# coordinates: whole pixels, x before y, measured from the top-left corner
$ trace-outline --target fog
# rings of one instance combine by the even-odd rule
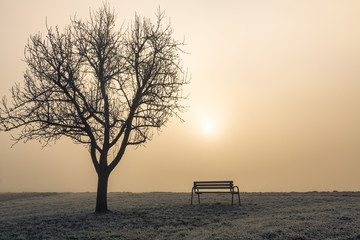
[[[359,190],[360,143],[360,30],[358,26],[360,19],[360,1],[258,1],[182,1],[152,1],[108,1],[116,11],[119,27],[133,20],[136,12],[143,16],[153,17],[158,6],[165,10],[179,40],[185,39],[187,54],[182,55],[182,65],[191,73],[191,84],[185,88],[190,100],[184,103],[190,107],[182,116],[184,123],[174,118],[145,146],[128,148],[124,157],[110,177],[109,190],[138,192],[157,191],[190,191],[193,180],[234,180],[240,191],[306,191]],[[13,148],[10,133],[0,132],[0,191],[38,191],[79,192],[96,190],[97,179],[87,147],[75,144],[65,138],[44,148],[37,142],[18,143]],[[26,66],[23,60],[24,47],[30,34],[46,31],[46,25],[63,27],[75,13],[78,18],[88,17],[89,9],[97,9],[102,1],[64,1],[52,2],[44,1],[1,1],[0,6],[0,28],[2,32],[0,61],[1,95],[9,95],[9,89],[17,82],[22,82]]]

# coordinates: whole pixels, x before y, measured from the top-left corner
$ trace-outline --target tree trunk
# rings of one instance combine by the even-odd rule
[[[107,205],[107,192],[109,175],[104,173],[98,173],[98,186],[97,190],[96,209],[96,213],[104,213],[109,211]]]

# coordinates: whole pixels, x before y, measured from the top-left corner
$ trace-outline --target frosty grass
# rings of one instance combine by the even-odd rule
[[[107,214],[94,214],[96,193],[0,193],[0,239],[295,239],[360,239],[360,192],[309,192],[307,193],[241,193],[242,206],[231,206],[231,195],[201,195],[201,204],[190,205],[190,193],[109,193],[108,202],[111,213]]]

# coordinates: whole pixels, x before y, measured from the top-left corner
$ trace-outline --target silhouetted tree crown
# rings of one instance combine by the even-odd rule
[[[142,144],[151,139],[154,129],[160,129],[173,116],[184,110],[182,88],[189,82],[181,67],[179,54],[184,43],[173,39],[173,30],[169,24],[163,25],[165,14],[159,10],[156,16],[157,21],[153,23],[147,18],[142,18],[136,14],[134,21],[124,30],[115,28],[116,16],[108,5],[104,4],[98,11],[92,12],[87,20],[73,18],[70,23],[62,32],[57,28],[48,27],[45,36],[39,33],[30,37],[25,49],[25,61],[27,65],[23,85],[16,84],[11,90],[12,103],[8,104],[7,99],[3,98],[0,113],[1,130],[21,129],[20,133],[15,137],[15,141],[39,140],[45,145],[51,141],[55,141],[62,136],[67,136],[77,143],[87,144],[90,148],[91,158],[99,176],[108,176],[121,159],[127,146]],[[110,160],[108,152],[112,148],[116,149],[116,153]]]

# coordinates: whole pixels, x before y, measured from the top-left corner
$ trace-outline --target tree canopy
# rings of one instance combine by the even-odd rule
[[[135,20],[124,29],[115,27],[116,15],[106,3],[99,10],[91,13],[89,19],[73,19],[61,32],[58,27],[48,27],[45,36],[39,33],[31,36],[25,48],[25,61],[27,65],[23,84],[16,84],[11,90],[11,104],[4,96],[0,110],[0,129],[7,131],[20,128],[21,130],[15,138],[16,142],[36,139],[46,145],[51,141],[55,141],[64,136],[71,138],[74,142],[89,145],[92,161],[99,176],[108,176],[120,161],[128,145],[140,145],[151,139],[155,129],[161,128],[172,116],[176,116],[185,109],[181,102],[184,98],[182,91],[184,85],[188,83],[188,78],[181,66],[179,53],[183,52],[184,43],[173,39],[173,30],[169,24],[164,25],[165,14],[159,10],[156,15],[156,23],[147,18],[143,18],[136,14]],[[116,154],[109,159],[109,151],[112,147],[116,149]]]

